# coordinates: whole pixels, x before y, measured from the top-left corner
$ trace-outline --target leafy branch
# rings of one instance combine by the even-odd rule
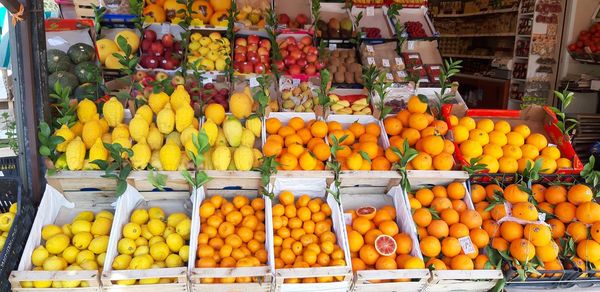
[[[344,135],[338,139],[335,135],[331,134],[330,137],[333,143],[333,144],[330,148],[330,152],[332,159],[326,163],[327,168],[333,171],[334,175],[334,180],[335,190],[327,189],[327,192],[332,195],[337,202],[340,203],[340,194],[339,190],[341,185],[341,181],[340,177],[341,171],[341,164],[337,157],[337,152],[348,146],[339,146],[346,140],[348,136]]]
[[[316,34],[319,29],[318,24],[320,17],[320,8],[321,10],[320,0],[311,0],[311,12],[313,16],[313,25],[312,23],[313,28],[313,32]]]
[[[162,191],[166,190],[164,189],[167,183],[168,176],[164,174],[158,173],[155,169],[151,169],[148,173],[147,178],[152,185],[157,189],[161,191]]]
[[[102,27],[102,23],[104,16],[106,12],[106,7],[100,6],[100,7],[93,4],[91,4],[94,12],[94,28],[96,32],[96,37],[100,36],[101,31]]]
[[[446,94],[446,92],[452,85],[450,81],[451,78],[460,72],[462,60],[453,61],[450,57],[450,60],[444,60],[444,66],[442,66],[441,71],[439,78],[440,89],[440,93],[435,93],[438,100],[434,105],[436,110],[435,114],[440,118],[442,114],[442,106],[451,102],[454,97],[453,93]]]
[[[103,143],[104,147],[108,150],[112,160],[108,161],[99,159],[89,162],[92,164],[96,164],[100,169],[105,171],[105,175],[100,176],[106,178],[116,178],[117,184],[115,193],[118,198],[124,193],[127,187],[127,179],[132,169],[132,167],[127,157],[132,157],[134,153],[130,148],[125,148],[121,145],[117,143],[111,144],[107,143]]]
[[[378,79],[381,74],[381,70],[377,68],[377,67],[373,65],[369,65],[370,66],[366,67],[363,66],[362,71],[362,76],[364,81],[364,85],[367,90],[369,94],[369,100],[373,99],[372,98],[373,92],[375,88],[375,84],[378,80]]]
[[[323,69],[321,72],[320,86],[319,87],[316,91],[317,91],[317,95],[319,104],[322,108],[323,112],[323,114],[325,114],[325,110],[331,103],[331,101],[329,97],[329,93],[331,89],[331,74],[328,69]]]
[[[271,65],[271,69],[275,76],[275,80],[279,80],[281,73],[278,68],[275,64],[275,61],[281,61],[283,58],[281,54],[279,45],[276,40],[277,36],[278,20],[276,13],[273,9],[270,8],[266,10],[266,17],[267,29],[266,27],[267,36],[271,44],[271,58],[272,62]]]
[[[577,126],[578,122],[576,119],[566,118],[565,111],[572,102],[574,98],[574,93],[569,91],[568,92],[568,86],[562,92],[554,91],[554,95],[560,100],[561,104],[559,109],[555,107],[549,107],[556,115],[558,120],[557,122],[557,126],[560,130],[563,135],[570,137],[572,130]],[[568,127],[567,124],[571,124]]]
[[[139,57],[135,56],[135,52],[132,51],[132,47],[128,43],[126,38],[122,36],[118,36],[117,41],[118,47],[121,48],[124,53],[124,55],[117,53],[112,53],[119,61],[119,63],[124,67],[120,70],[126,75],[131,75],[135,72],[135,68],[139,61]]]
[[[58,118],[54,122],[54,128],[57,129],[62,125],[66,125],[70,127],[77,122],[76,109],[76,105],[72,103],[70,98],[71,92],[71,88],[69,87],[63,88],[60,82],[58,80],[54,85],[54,92],[49,94],[49,97],[56,100],[56,104],[53,104],[58,113]]]
[[[350,42],[356,45],[360,44],[360,42],[362,38],[363,33],[359,30],[352,34],[352,39],[351,37]],[[363,11],[361,11],[352,19],[353,23],[353,29],[356,28],[360,27],[360,21],[362,20],[363,16]],[[346,8],[349,10],[353,9],[352,8],[353,3],[349,3],[349,6]],[[351,15],[352,17],[352,13],[348,13]]]
[[[41,121],[39,125],[38,138],[40,142],[39,153],[43,156],[48,158],[54,162],[58,157],[56,150],[57,145],[58,145],[65,141],[64,137],[58,136],[54,136],[50,127],[45,121]]]
[[[2,112],[2,123],[4,124],[5,128],[5,133],[7,137],[9,148],[16,154],[18,154],[19,150],[19,146],[16,138],[17,138],[18,134],[16,128],[16,123],[13,118],[12,120],[8,112],[4,112],[3,114]]]
[[[376,105],[380,113],[379,119],[382,120],[392,111],[391,107],[385,105],[385,99],[388,93],[388,89],[392,84],[386,81],[386,76],[385,72],[380,72],[375,84],[374,85],[374,91],[376,92],[380,99],[379,103]]]
[[[257,93],[253,95],[254,99],[258,104],[257,114],[260,119],[264,118],[266,114],[266,108],[270,101],[270,95],[269,88],[272,82],[272,81],[269,75],[263,73],[261,76],[257,77],[257,81],[259,84],[259,89]]]
[[[406,192],[410,192],[410,183],[408,179],[407,172],[407,167],[409,162],[414,159],[418,155],[418,151],[414,149],[409,146],[408,140],[405,139],[401,150],[396,147],[391,147],[391,151],[399,157],[399,160],[393,164],[392,169],[396,170],[400,173],[401,177],[401,181],[400,185]]]
[[[274,194],[269,186],[270,182],[270,178],[277,173],[277,167],[281,164],[275,160],[275,156],[266,156],[261,158],[262,162],[260,167],[253,169],[260,172],[261,176],[261,193],[267,196],[273,200],[274,198]]]
[[[234,40],[234,28],[236,19],[239,12],[237,10],[237,1],[233,0],[231,0],[231,7],[228,11],[228,22],[226,32],[226,38],[233,41]],[[227,71],[229,79],[231,80],[233,79],[234,71],[231,58],[227,58],[226,62],[227,64]]]
[[[210,147],[208,137],[205,130],[201,129],[199,133],[192,135],[192,141],[194,145],[195,151],[189,150],[186,152],[191,159],[194,164],[195,168],[194,177],[192,177],[188,170],[183,170],[182,175],[190,185],[197,189],[212,179],[202,170],[205,159],[205,153],[209,151]]]
[[[137,29],[142,32],[144,22],[143,9],[144,1],[142,0],[129,0],[130,9],[130,14],[134,15],[135,17],[132,21]]]
[[[540,173],[543,161],[541,159],[537,159],[533,164],[529,161],[527,161],[525,169],[523,171],[522,175],[525,180],[529,182],[535,181],[539,179],[540,177],[539,173]]]
[[[590,156],[588,163],[585,164],[582,171],[581,170],[581,175],[585,180],[586,184],[587,184],[593,189],[595,193],[595,197],[596,197],[600,196],[599,188],[600,180],[600,171],[595,170],[595,158],[594,156]]]
[[[465,171],[471,176],[478,173],[482,172],[487,168],[487,164],[480,163],[480,158],[473,158],[469,161],[469,165],[467,165],[463,166],[463,170]]]
[[[396,50],[398,54],[401,54],[403,44],[406,40],[405,32],[406,28],[399,20],[399,11],[404,7],[400,4],[393,3],[389,8],[387,16],[390,18],[394,25],[396,32],[397,45]]]

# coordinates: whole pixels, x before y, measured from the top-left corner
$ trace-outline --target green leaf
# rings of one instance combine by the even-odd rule
[[[127,182],[123,180],[118,180],[116,187],[115,193],[117,197],[119,197],[125,193],[127,186]]]
[[[371,163],[371,160],[368,154],[365,152],[361,150],[360,152],[359,150],[359,153],[363,159],[369,161],[367,162]]]
[[[46,146],[42,145],[39,149],[39,153],[43,156],[48,157],[52,154],[51,153],[50,149]]]

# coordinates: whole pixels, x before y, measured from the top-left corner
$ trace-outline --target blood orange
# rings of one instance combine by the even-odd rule
[[[361,217],[365,217],[365,218],[370,220],[373,219],[377,211],[375,207],[369,206],[365,206],[367,207],[362,207],[356,210],[356,214]]]
[[[395,255],[396,249],[397,249],[397,245],[395,241],[391,236],[385,235],[379,235],[375,240],[374,244],[377,251],[380,255],[384,256],[388,256]]]

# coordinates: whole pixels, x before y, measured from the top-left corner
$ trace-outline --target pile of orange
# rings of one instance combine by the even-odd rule
[[[454,165],[454,160],[453,155],[455,148],[452,142],[443,138],[448,130],[448,126],[446,122],[441,120],[436,120],[431,114],[427,113],[428,104],[420,100],[418,96],[413,96],[409,99],[407,109],[402,110],[394,116],[390,116],[384,119],[384,126],[389,138],[390,146],[402,149],[405,139],[409,145],[419,151],[419,155],[410,162],[409,168],[419,170],[451,170]],[[389,154],[386,150],[386,157],[392,162],[398,161],[398,156]]]
[[[349,247],[351,253],[352,263],[353,271],[368,270],[424,269],[425,265],[422,259],[409,255],[413,249],[413,243],[411,237],[407,234],[401,232],[396,222],[396,209],[392,206],[387,205],[379,209],[369,206],[346,212],[351,214],[352,220],[351,225],[346,225]]]
[[[485,164],[490,173],[512,173],[523,172],[529,161],[532,165],[537,160],[542,160],[541,173],[550,174],[561,168],[571,168],[571,161],[566,158],[561,158],[561,151],[555,146],[549,145],[546,137],[539,133],[532,133],[528,125],[522,124],[513,127],[505,120],[495,122],[490,119],[483,119],[476,121],[470,117],[464,117],[459,119],[455,116],[450,116],[449,123],[451,123],[454,140],[459,145],[459,149],[466,162],[470,163],[472,158],[479,158],[479,164]]]
[[[265,201],[261,198],[251,199],[240,195],[236,196],[230,201],[219,195],[215,195],[203,201],[200,207],[200,214],[201,228],[198,237],[196,268],[235,267],[253,267],[266,265],[268,256],[265,246],[266,235],[265,230]],[[256,282],[257,279],[249,277],[228,277],[226,278],[203,278],[201,283],[241,283]]]
[[[483,228],[491,239],[491,247],[502,252],[507,252],[513,258],[524,264],[531,261],[536,257],[542,264],[537,268],[541,270],[562,270],[563,266],[558,258],[559,248],[554,239],[558,239],[555,228],[539,222],[539,213],[534,204],[528,201],[530,196],[516,184],[508,185],[505,189],[495,184],[490,184],[485,187],[474,183],[471,187],[472,200],[483,221]],[[496,222],[507,216],[504,203],[497,203],[490,209],[490,202],[496,202],[498,197],[509,203],[512,207],[512,217],[523,220],[526,224],[521,224],[509,219],[500,223]],[[541,194],[534,195],[536,199],[543,198],[543,190]]]
[[[380,170],[382,171],[391,169],[391,164],[384,152],[383,148],[379,145],[378,141],[381,134],[381,129],[377,123],[370,123],[366,125],[354,122],[344,130],[339,123],[335,121],[330,121],[327,126],[330,130],[328,139],[331,146],[333,142],[331,136],[334,136],[339,139],[344,136],[347,136],[341,144],[342,149],[336,153],[337,159],[341,162],[343,170]]]
[[[485,230],[481,229],[482,223],[482,217],[477,211],[468,209],[464,199],[467,193],[463,183],[453,182],[446,187],[439,185],[432,188],[423,188],[409,195],[409,200],[420,241],[420,246],[423,256],[430,259],[425,265],[429,268],[433,267],[437,270],[463,270],[484,269],[489,260],[485,254],[479,254],[479,250],[487,246],[490,238]],[[461,244],[461,240],[472,243],[472,247],[465,252]]]

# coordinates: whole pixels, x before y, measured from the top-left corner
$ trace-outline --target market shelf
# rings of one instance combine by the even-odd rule
[[[442,14],[434,15],[434,17],[439,18],[451,18],[466,17],[484,15],[506,13],[518,12],[518,8],[514,7],[516,8],[510,8],[493,10],[478,12],[471,13],[457,14]]]
[[[495,56],[483,55],[477,55],[459,54],[443,54],[442,52],[442,56],[445,57],[463,58],[480,59],[488,59],[490,60],[496,58]]]
[[[491,33],[471,34],[441,34],[442,38],[446,37],[447,38],[466,37],[492,37],[499,36],[514,37],[516,34],[513,32],[505,32],[503,33]]]

